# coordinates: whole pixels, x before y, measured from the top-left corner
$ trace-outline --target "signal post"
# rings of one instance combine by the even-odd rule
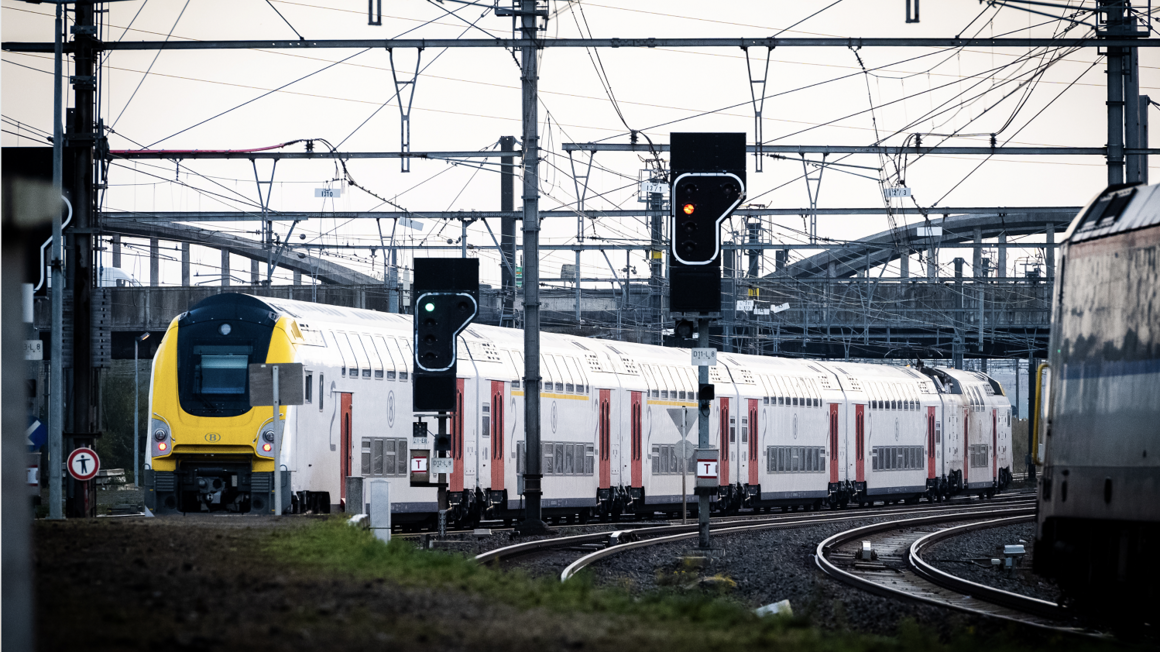
[[[413,435],[426,435],[426,425],[421,421],[423,413],[436,417],[437,430],[431,451],[411,451],[411,486],[436,486],[438,490],[438,524],[440,537],[445,536],[449,475],[454,471],[447,422],[448,415],[456,410],[457,337],[478,315],[479,275],[479,259],[416,258],[414,279],[413,410],[419,419]]]
[[[670,273],[670,309],[677,321],[676,333],[689,337],[696,319],[698,347],[694,349],[693,361],[698,367],[698,445],[696,451],[696,494],[698,498],[699,548],[710,548],[709,523],[712,496],[719,490],[718,465],[729,461],[720,459],[718,450],[710,446],[708,425],[715,388],[709,381],[708,367],[715,364],[716,352],[708,341],[711,319],[721,317],[721,249],[720,226],[744,200],[746,190],[745,133],[672,133],[670,137],[671,207],[669,267]]]

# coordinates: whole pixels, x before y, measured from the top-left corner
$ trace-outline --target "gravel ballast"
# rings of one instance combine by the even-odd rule
[[[941,540],[927,547],[922,555],[923,559],[940,570],[973,582],[1056,603],[1060,596],[1059,588],[1054,582],[1031,572],[1035,529],[1035,522],[1027,522],[973,531]],[[1023,544],[1027,553],[1012,572],[991,568],[991,559],[1003,559],[1003,547],[1009,544]]]

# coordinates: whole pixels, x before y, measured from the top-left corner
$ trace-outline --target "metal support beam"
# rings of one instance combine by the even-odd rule
[[[109,160],[232,160],[324,160],[339,159],[344,160],[367,159],[422,159],[445,160],[485,158],[510,158],[522,156],[520,152],[491,151],[467,151],[343,152],[322,151],[294,152],[231,150],[114,150],[109,152]]]
[[[1109,46],[1106,53],[1107,69],[1107,151],[1108,185],[1124,183],[1124,66],[1125,50],[1121,47]],[[1124,0],[1099,0],[1101,11],[1105,13],[1108,33],[1118,33],[1123,29],[1124,17]]]
[[[316,219],[321,216],[343,220],[366,219],[386,219],[475,220],[493,218],[522,219],[522,211],[476,211],[338,211],[325,213],[297,211],[271,211],[264,216],[260,211],[165,211],[129,212],[109,211],[101,214],[109,220],[131,220],[135,222],[206,222],[229,221],[298,221]],[[1035,213],[1075,216],[1082,206],[1015,206],[1011,207],[961,207],[939,208],[937,213],[945,215],[994,215],[1013,216]],[[592,219],[613,219],[651,216],[654,212],[647,208],[616,210],[589,210],[579,208],[540,211],[541,220],[565,218],[580,220],[585,217]],[[908,211],[896,209],[891,210],[881,207],[812,208],[817,216],[863,216],[919,214],[917,210]],[[732,214],[739,217],[778,216],[801,216],[812,211],[807,207],[795,208],[739,208]]]
[[[181,245],[181,284],[184,288],[190,286],[191,278],[191,268],[190,243],[184,241]]]
[[[526,453],[524,493],[525,503],[524,519],[518,529],[523,534],[538,534],[546,532],[547,528],[542,519],[541,499],[542,459],[541,447],[540,382],[539,218],[539,183],[538,168],[540,160],[538,137],[538,61],[540,41],[536,41],[537,31],[536,0],[520,0],[519,8],[521,31],[527,45],[520,46],[521,60],[523,163],[524,338],[524,368]]]
[[[764,144],[761,149],[765,155],[846,154],[857,154],[895,156],[902,155],[971,155],[994,156],[1008,155],[1017,156],[1107,156],[1107,149],[1102,147],[981,147],[947,146],[918,147],[914,146],[848,146],[826,145],[774,145]],[[588,151],[637,152],[648,153],[652,151],[667,152],[670,146],[665,143],[655,143],[653,148],[646,144],[614,143],[565,143],[560,146],[565,151]],[[1158,154],[1160,150],[1131,150],[1137,153]],[[746,153],[756,153],[756,145],[747,145]]]
[[[393,49],[388,49],[388,54],[398,107],[401,120],[400,126],[401,134],[400,148],[401,160],[401,172],[410,173],[410,116],[413,98],[420,69],[421,56],[424,49],[420,48],[416,52],[415,70],[409,79],[404,78],[401,82],[395,62]]]
[[[49,476],[49,520],[63,520],[63,487],[62,483],[63,455],[64,384],[63,379],[63,292],[64,286],[63,263],[63,217],[59,209],[53,214],[51,255],[50,259],[51,277],[50,299],[51,303],[51,344],[47,465]],[[63,108],[62,77],[63,21],[64,5],[57,4],[54,28],[54,68],[53,159],[52,180],[54,196],[63,197]]]
[[[1147,107],[1142,107],[1140,101],[1139,56],[1139,48],[1128,48],[1124,59],[1126,64],[1124,94],[1125,146],[1130,150],[1146,147],[1147,143],[1141,139],[1141,121],[1140,114],[1142,109],[1146,111]],[[1126,156],[1126,181],[1130,183],[1140,183],[1143,175],[1143,166],[1146,165],[1147,156],[1133,153]],[[1135,21],[1133,18],[1130,23],[1134,26]]]
[[[157,286],[160,284],[159,271],[159,242],[157,238],[150,238],[149,243],[149,286]]]
[[[743,48],[745,53],[751,98],[754,111],[754,138],[755,172],[762,173],[764,156],[763,120],[762,115],[766,93],[765,92],[768,75],[769,62],[772,48],[767,48],[764,66],[760,67],[761,77],[755,78],[748,48]]]
[[[1043,48],[1160,47],[1160,39],[1090,38],[957,38],[953,37],[915,38],[896,37],[876,38],[838,38],[816,37],[794,38],[643,38],[548,38],[531,40],[502,38],[490,39],[358,39],[324,40],[314,39],[292,40],[119,41],[101,43],[103,51],[210,50],[272,50],[279,49],[302,50],[334,49],[467,48],[503,48],[507,49],[550,48],[750,48],[755,47],[778,48],[800,47],[811,48],[889,47],[942,48],[1011,48],[1018,49]],[[53,43],[12,41],[0,44],[0,49],[11,52],[48,53],[53,51]]]
[[[501,168],[500,189],[500,211],[505,214],[501,219],[501,256],[505,264],[501,270],[502,307],[501,326],[514,327],[514,300],[516,291],[514,270],[516,242],[516,223],[517,215],[514,210],[515,167],[512,158],[504,158]],[[514,152],[515,137],[505,136],[500,138],[500,152]]]
[[[803,169],[803,179],[805,180],[809,204],[809,212],[802,217],[808,218],[807,232],[809,236],[809,242],[812,244],[817,242],[817,204],[820,191],[820,186],[825,168],[824,162],[827,155],[823,154],[822,162],[818,164],[807,160],[802,153],[801,158]],[[816,167],[815,171],[811,174],[810,165]]]

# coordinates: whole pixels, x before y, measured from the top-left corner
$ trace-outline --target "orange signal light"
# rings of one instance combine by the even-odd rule
[[[266,444],[263,444],[262,448],[264,452],[269,452],[272,450],[272,446],[268,443],[264,443]]]
[[[167,444],[164,442],[159,442],[158,445],[158,449],[161,451],[165,451],[167,448]]]
[[[687,215],[692,215],[695,211],[695,206],[691,203],[686,203],[682,208],[683,212]]]

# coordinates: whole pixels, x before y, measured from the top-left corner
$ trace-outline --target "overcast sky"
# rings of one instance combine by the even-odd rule
[[[981,48],[937,50],[914,48],[781,48],[770,52],[763,125],[766,143],[816,145],[902,144],[916,132],[925,144],[986,145],[994,132],[1000,144],[1101,147],[1106,143],[1105,62],[1094,47],[1069,53]],[[387,51],[375,50],[116,52],[105,59],[100,114],[113,129],[111,148],[246,149],[302,139],[325,139],[344,151],[397,151],[400,147],[400,115]],[[576,189],[563,142],[627,142],[630,128],[667,143],[670,131],[744,131],[753,143],[754,122],[745,52],[738,49],[559,49],[544,50],[541,60],[542,209],[575,205]],[[1092,29],[1010,8],[988,8],[974,0],[924,2],[920,24],[905,23],[904,0],[719,1],[647,0],[570,3],[552,0],[547,37],[760,37],[764,36],[913,37],[1088,35]],[[141,0],[109,3],[103,40],[189,40],[337,38],[474,38],[511,35],[512,22],[478,6],[408,0],[384,1],[382,26],[368,26],[363,0],[295,2],[276,0]],[[881,188],[903,180],[923,207],[1080,205],[1105,186],[1107,169],[1100,157],[1010,157],[928,156],[906,162],[862,155],[841,161],[872,169],[828,168],[821,181],[819,207],[883,206]],[[496,148],[500,136],[520,136],[519,69],[511,52],[501,49],[429,49],[421,53],[411,119],[411,145],[415,152]],[[117,162],[103,206],[107,211],[250,210],[258,202],[253,170],[248,161]],[[357,183],[411,211],[499,209],[499,175],[492,170],[417,159],[404,175],[398,161],[358,161],[346,166]],[[51,131],[51,56],[4,53],[0,84],[5,146],[47,144],[35,130]],[[284,161],[277,166],[271,204],[274,210],[392,210],[378,198],[344,184],[332,161]],[[599,153],[590,180],[588,209],[636,208],[635,180],[646,164],[637,153]],[[769,206],[797,208],[809,205],[800,159],[768,160],[758,175],[749,156],[749,201]],[[51,41],[53,7],[1,0],[3,41]],[[374,220],[351,224],[325,217],[296,227],[294,243],[381,245]],[[819,235],[846,241],[889,228],[886,217],[821,217]],[[427,220],[422,231],[399,228],[400,243],[457,244],[460,226]],[[585,237],[620,239],[644,236],[643,220],[586,220]],[[1153,49],[1141,49],[1141,91],[1160,98],[1160,60]],[[766,219],[767,238],[787,243],[803,240],[801,217]],[[575,243],[576,219],[545,222],[542,243]],[[195,282],[217,282],[217,252],[196,250]],[[499,284],[499,257],[481,250],[483,282]],[[415,72],[416,51],[395,50],[395,64],[404,79]],[[583,259],[585,276],[610,276],[604,257],[592,253]],[[369,272],[368,249],[340,252],[351,266]],[[542,275],[553,277],[573,253],[546,256]],[[126,251],[125,269],[144,279],[149,265]],[[470,245],[491,245],[487,231],[477,223],[468,230]],[[315,188],[343,187],[338,201],[315,199]],[[255,231],[258,223],[216,224],[212,228],[235,232]],[[180,282],[176,260],[163,264],[163,282]],[[767,56],[763,49],[749,51],[756,77]],[[908,201],[898,224],[922,221]],[[632,255],[637,277],[648,275],[644,256]],[[235,259],[234,277],[248,278],[249,264]],[[623,252],[612,263],[624,267]]]

